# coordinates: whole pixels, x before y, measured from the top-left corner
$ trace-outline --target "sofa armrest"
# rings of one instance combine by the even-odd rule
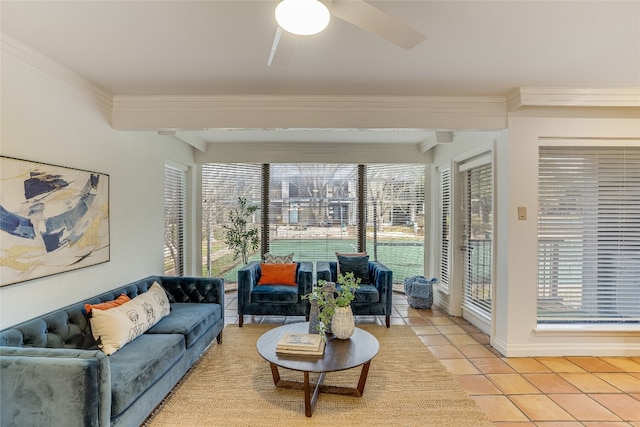
[[[391,299],[392,293],[392,288],[393,284],[392,275],[392,271],[378,261],[369,261],[369,271],[371,283],[375,285],[378,290],[382,295],[386,295]]]
[[[252,261],[238,270],[238,300],[239,308],[244,307],[244,303],[250,301],[251,293],[259,280],[260,274],[260,262],[256,261]],[[240,311],[241,314],[244,311]]]
[[[224,280],[221,278],[197,277],[163,276],[158,276],[161,285],[167,293],[170,303],[217,303],[224,307]]]
[[[3,398],[0,402],[0,425],[55,425],[110,426],[111,402],[110,366],[108,357],[100,350],[85,350],[53,348],[8,347],[0,346],[0,394]]]
[[[312,292],[313,282],[313,266],[312,262],[298,262],[299,265],[297,273],[296,282],[298,286],[298,294],[301,296],[308,294]]]

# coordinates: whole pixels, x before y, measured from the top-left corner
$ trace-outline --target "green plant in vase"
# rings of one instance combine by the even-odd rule
[[[324,280],[319,280],[317,285],[313,286],[312,292],[301,297],[310,301],[311,307],[309,333],[319,333],[326,342],[326,335],[333,311],[332,308],[335,289],[335,284]]]
[[[334,301],[334,312],[331,321],[331,330],[335,338],[342,339],[348,339],[353,333],[355,329],[355,323],[351,307],[351,303],[355,297],[355,293],[359,286],[360,279],[356,279],[351,272],[344,275],[338,275],[339,292]]]
[[[361,278],[356,279],[353,272],[348,272],[343,275],[342,274],[338,274],[337,282],[340,287],[334,300],[336,307],[348,307],[351,303],[355,297],[355,293],[358,288],[361,281]]]
[[[318,308],[318,331],[325,341],[326,335],[330,328],[331,322],[337,307],[349,307],[355,296],[355,292],[359,287],[360,279],[355,279],[353,273],[346,273],[345,275],[339,274],[338,279],[339,288],[336,288],[335,283],[323,280],[319,280],[316,286],[314,286],[312,292],[303,296],[304,299],[308,299],[313,303],[317,304]]]

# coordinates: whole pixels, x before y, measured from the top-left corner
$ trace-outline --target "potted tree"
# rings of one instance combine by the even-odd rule
[[[234,260],[241,256],[244,265],[248,264],[248,259],[250,252],[254,252],[258,249],[260,238],[258,228],[248,226],[248,219],[259,209],[259,205],[252,205],[248,204],[247,199],[239,196],[238,202],[235,208],[229,212],[229,224],[222,225],[225,230],[225,242],[234,253]]]

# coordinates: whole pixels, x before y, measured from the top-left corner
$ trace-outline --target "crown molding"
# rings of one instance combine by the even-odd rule
[[[223,95],[219,96],[114,96],[112,126],[119,130],[150,130],[160,128],[190,129],[223,128],[403,128],[476,129],[482,130],[506,128],[506,99],[501,96],[469,97],[356,96],[288,96],[254,95]]]
[[[640,87],[582,88],[533,87],[521,87],[513,93],[507,99],[508,111],[513,111],[523,107],[640,107]]]
[[[437,145],[438,143],[437,137],[435,132],[431,132],[424,141],[420,142],[417,146],[418,150],[421,154],[426,152]]]
[[[206,152],[208,147],[208,143],[204,140],[194,133],[189,131],[176,131],[175,136],[179,139],[195,148],[201,152]]]
[[[456,136],[455,132],[445,131],[436,131],[430,133],[425,140],[418,144],[418,150],[420,153],[424,153],[439,144],[449,144],[453,143]]]
[[[0,50],[2,53],[2,60],[14,61],[25,64],[40,72],[80,91],[94,98],[101,107],[111,111],[112,107],[113,95],[104,90],[78,74],[60,64],[49,57],[39,52],[13,37],[5,32],[0,32]]]

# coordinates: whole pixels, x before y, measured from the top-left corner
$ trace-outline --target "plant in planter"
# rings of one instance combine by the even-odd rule
[[[358,288],[361,281],[361,278],[356,279],[353,272],[349,272],[344,274],[338,274],[337,282],[340,287],[335,298],[335,305],[338,307],[348,307],[351,303],[355,297],[355,293]]]
[[[234,260],[241,256],[244,266],[248,263],[249,253],[257,250],[260,241],[258,228],[248,226],[248,219],[259,209],[259,205],[249,205],[246,198],[239,197],[237,206],[229,212],[229,217],[230,225],[223,225],[225,232],[225,242],[234,252]]]
[[[338,284],[340,288],[334,302],[335,306],[333,315],[331,321],[331,329],[334,336],[339,339],[347,339],[353,334],[355,327],[355,323],[351,307],[351,303],[355,297],[355,292],[359,287],[360,279],[355,279],[354,274],[350,272],[343,275],[341,274],[338,275]]]
[[[355,325],[350,305],[355,297],[355,292],[359,287],[360,279],[355,279],[353,272],[344,274],[346,275],[338,274],[338,281],[339,288],[336,288],[335,283],[319,280],[311,293],[302,297],[310,300],[312,304],[312,312],[314,304],[318,309],[317,319],[318,323],[316,330],[326,339],[326,333],[330,330],[338,338],[348,338],[353,332]],[[341,327],[338,323],[342,324],[341,313],[336,320],[335,314],[343,312],[351,314],[351,330],[346,337],[342,332]],[[312,318],[310,326],[310,332],[314,332],[314,322]],[[334,328],[334,322],[338,322],[336,325],[337,329]]]

